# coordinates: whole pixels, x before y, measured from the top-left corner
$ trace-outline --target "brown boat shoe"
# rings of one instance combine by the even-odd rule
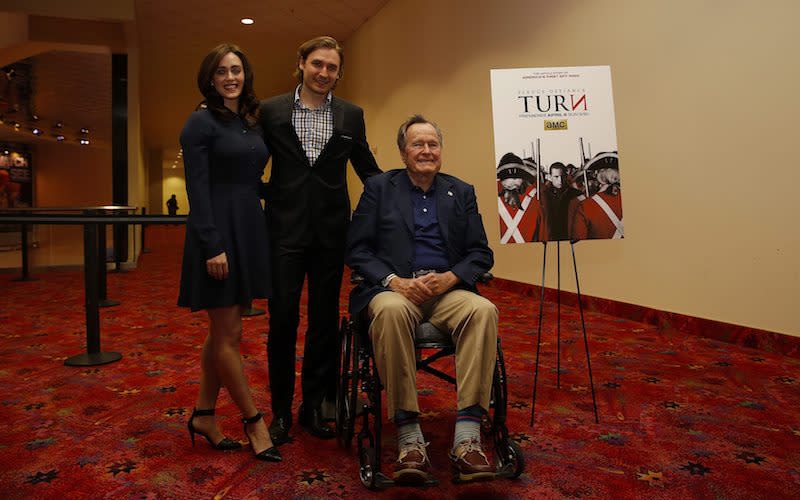
[[[489,461],[482,449],[481,444],[478,440],[461,441],[450,453],[450,457],[454,472],[454,481],[459,482],[466,482],[480,480],[489,480],[495,478],[495,468]]]
[[[426,452],[426,448],[429,443],[415,442],[402,444],[399,451],[399,456],[394,466],[393,480],[397,483],[402,484],[423,484],[430,478],[430,463]]]

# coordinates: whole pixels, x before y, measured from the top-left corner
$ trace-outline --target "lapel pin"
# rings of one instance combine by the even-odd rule
[[[447,194],[452,197],[453,195],[452,191],[448,191]]]

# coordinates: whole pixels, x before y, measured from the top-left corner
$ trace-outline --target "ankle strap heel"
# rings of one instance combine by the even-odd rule
[[[262,419],[263,415],[260,411],[253,416],[248,418],[249,417],[243,417],[241,420],[244,425],[255,423]],[[245,432],[246,434],[246,429]]]
[[[212,441],[208,435],[198,429],[195,428],[193,422],[195,417],[214,416],[215,414],[215,409],[200,409],[194,408],[192,413],[187,423],[188,429],[193,447],[195,443],[195,433],[199,434],[205,438],[214,449],[224,451],[234,450],[242,448],[241,444],[227,437],[223,436],[223,439],[216,443]]]
[[[273,445],[272,447],[261,451],[257,453],[253,450],[256,459],[265,461],[278,462],[282,461],[282,458],[277,448]],[[251,417],[243,417],[242,420],[244,433],[250,440],[250,436],[247,429],[247,425],[259,422],[263,417],[263,413],[259,412]],[[252,446],[252,439],[251,441],[251,448]]]

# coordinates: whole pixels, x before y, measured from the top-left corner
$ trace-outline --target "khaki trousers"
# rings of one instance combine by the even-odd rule
[[[496,307],[488,300],[470,291],[456,289],[417,306],[401,294],[391,291],[381,292],[372,299],[367,308],[370,321],[369,334],[372,341],[377,368],[387,396],[389,418],[393,420],[396,409],[419,413],[416,382],[416,353],[413,337],[414,330],[422,321],[428,321],[441,331],[450,333],[454,341],[458,403],[459,410],[478,404],[488,411],[497,348],[498,312]]]

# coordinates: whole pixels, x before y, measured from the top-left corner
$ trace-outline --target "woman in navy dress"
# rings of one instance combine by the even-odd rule
[[[226,450],[240,448],[241,444],[224,436],[213,417],[220,388],[224,386],[242,413],[244,429],[257,459],[279,462],[282,458],[273,444],[261,414],[255,406],[244,374],[240,351],[241,314],[254,298],[267,298],[270,294],[269,250],[265,217],[260,201],[261,177],[269,154],[258,125],[258,102],[253,89],[253,74],[245,56],[236,45],[223,44],[214,48],[203,60],[197,78],[198,86],[205,99],[203,105],[189,117],[181,133],[181,138],[190,211],[188,216],[178,305],[196,310],[206,309],[209,319],[209,331],[202,348],[200,386],[195,409],[187,424],[193,445],[195,433],[203,435],[215,449]]]

